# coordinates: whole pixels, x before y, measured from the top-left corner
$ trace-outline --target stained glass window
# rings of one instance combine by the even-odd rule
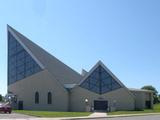
[[[16,81],[21,80],[38,72],[42,70],[40,67],[35,61],[27,52],[21,45],[14,37],[9,31],[8,33],[8,83],[9,85],[16,82]]]
[[[84,81],[80,86],[91,91],[96,93],[101,94],[112,91],[113,90],[115,90],[121,88],[120,84],[115,80],[114,79],[100,64]]]

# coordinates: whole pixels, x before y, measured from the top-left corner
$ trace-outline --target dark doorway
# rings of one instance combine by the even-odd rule
[[[146,101],[145,104],[146,108],[150,109],[151,107],[151,101]]]
[[[96,100],[94,102],[94,110],[107,111],[108,105],[108,101]]]
[[[18,104],[18,108],[19,110],[23,110],[23,101],[19,101]]]

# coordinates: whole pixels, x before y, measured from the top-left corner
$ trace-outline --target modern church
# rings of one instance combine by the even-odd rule
[[[83,70],[81,74],[77,72],[47,52],[42,48],[37,45],[11,27],[7,25],[8,39],[8,93],[14,95],[14,100],[12,104],[15,109],[36,110],[66,111],[104,111],[130,110],[149,108],[153,108],[153,93],[152,91],[137,89],[129,89],[100,61],[97,62],[90,71]]]

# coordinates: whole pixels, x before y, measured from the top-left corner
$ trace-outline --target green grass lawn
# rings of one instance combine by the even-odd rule
[[[90,112],[61,112],[47,111],[38,111],[24,110],[15,110],[12,112],[24,114],[32,116],[41,117],[74,117],[87,116],[91,114]]]
[[[156,104],[156,106],[155,104],[153,109],[145,109],[141,111],[118,111],[106,113],[109,115],[116,115],[129,114],[135,114],[148,113],[160,113],[160,104]]]

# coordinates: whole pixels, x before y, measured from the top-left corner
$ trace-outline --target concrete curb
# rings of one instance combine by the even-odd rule
[[[86,117],[72,118],[63,118],[60,120],[75,120],[88,119],[99,119],[102,118],[100,119],[107,118],[112,118],[125,117],[130,117],[139,116],[143,116],[156,115],[160,115],[160,113],[148,113],[146,114],[132,114],[118,115],[109,115],[106,117]]]
[[[69,118],[65,117],[51,118],[38,118],[40,117],[33,118],[19,119],[15,119],[18,120],[75,120],[90,119],[100,119],[111,118],[126,117],[142,116],[156,115],[160,115],[160,113],[147,113],[145,114],[131,114],[117,115],[109,115],[105,117],[86,117],[88,116],[82,117],[67,117]],[[4,119],[7,120],[12,120],[10,119]],[[2,119],[0,119],[0,120],[4,120]]]
[[[131,114],[117,115],[110,115],[106,116],[109,118],[122,117],[131,117],[134,116],[132,117],[137,116],[143,116],[156,115],[160,115],[160,113],[144,113],[142,114]]]

